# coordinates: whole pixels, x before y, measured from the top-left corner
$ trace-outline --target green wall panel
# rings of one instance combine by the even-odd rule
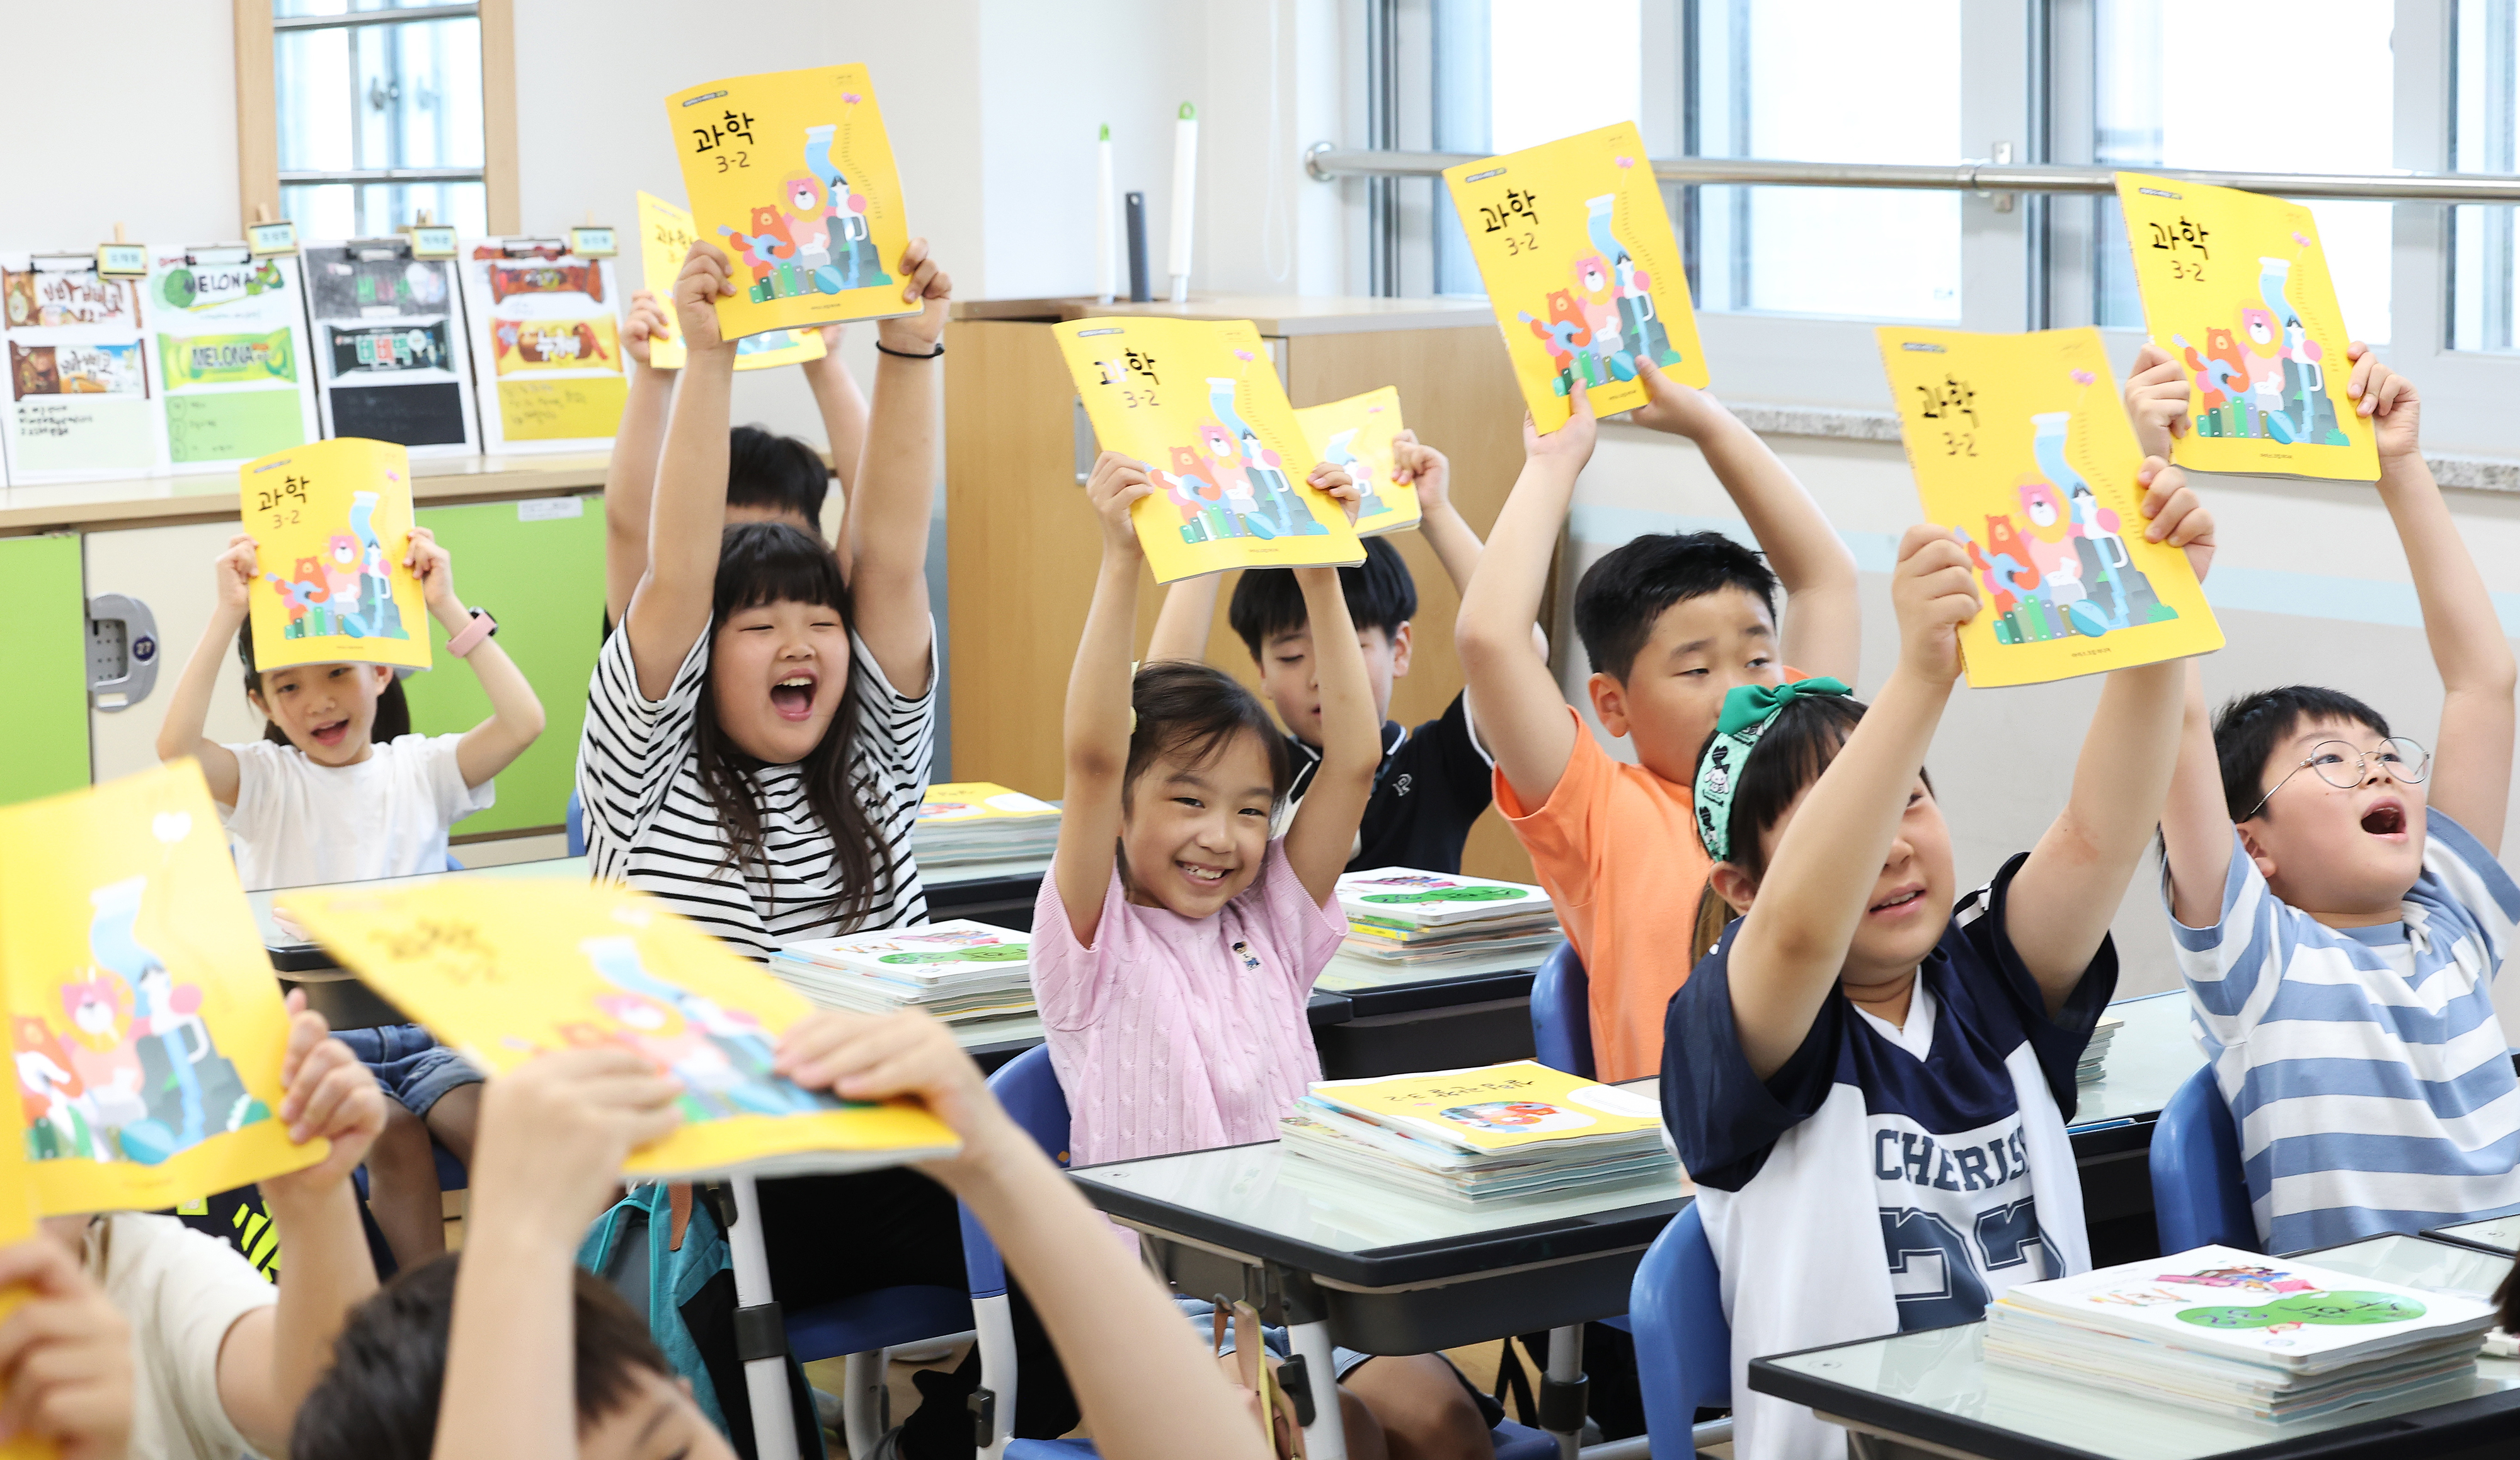
[[[423,508],[416,515],[450,551],[458,597],[490,613],[501,625],[495,642],[516,661],[542,703],[547,726],[537,742],[498,779],[496,804],[453,827],[456,836],[523,828],[559,827],[564,821],[590,681],[600,642],[604,603],[604,505],[600,496]],[[416,731],[432,734],[464,731],[488,716],[489,703],[470,665],[445,652],[446,633],[432,622],[435,668],[405,680]],[[544,517],[562,501],[582,503],[581,517]]]
[[[0,804],[83,788],[90,777],[85,651],[86,628],[84,582],[79,538],[68,533],[0,538],[0,621],[10,625],[0,656],[11,707],[0,715]]]

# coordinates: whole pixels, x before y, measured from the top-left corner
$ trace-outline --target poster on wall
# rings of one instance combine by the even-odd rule
[[[415,259],[407,240],[396,238],[308,244],[304,251],[304,273],[324,435],[363,437],[404,444],[417,457],[471,455],[481,449],[469,341],[463,325],[454,259]]]
[[[245,245],[155,249],[142,292],[162,395],[169,462],[177,473],[224,470],[315,440],[320,429],[313,376],[307,359],[301,265],[294,253],[252,258]]]
[[[617,430],[628,392],[618,324],[620,299],[612,259],[576,256],[561,239],[496,238],[471,241],[462,247],[460,274],[472,354],[479,363],[480,422],[484,449],[493,453],[607,448]]]
[[[7,356],[8,389],[0,398],[0,446],[11,484],[22,485],[162,475],[166,464],[159,384],[148,356],[140,280],[101,277],[94,253],[54,255],[0,253],[0,348]]]

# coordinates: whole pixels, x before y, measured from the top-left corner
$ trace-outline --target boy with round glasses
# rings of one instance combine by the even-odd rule
[[[2200,676],[2191,660],[2181,753],[2162,818],[2165,893],[2197,1035],[2235,1118],[2248,1191],[2264,1250],[2275,1254],[2520,1212],[2520,1088],[2491,988],[2520,924],[2520,888],[2498,860],[2513,764],[2515,662],[2490,595],[2418,447],[2416,390],[2358,343],[2346,393],[2374,424],[2381,471],[2377,489],[2404,545],[2444,693],[2438,753],[2392,732],[2380,711],[2336,689],[2288,685],[2230,702],[2208,729]],[[2188,386],[2176,361],[2148,344],[2127,386],[2127,403],[2146,449],[2165,455],[2184,424]]]

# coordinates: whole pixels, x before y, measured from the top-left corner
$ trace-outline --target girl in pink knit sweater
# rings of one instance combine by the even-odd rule
[[[1045,879],[1034,918],[1033,976],[1052,1058],[1072,1112],[1071,1150],[1079,1164],[1276,1139],[1280,1119],[1320,1072],[1305,1011],[1314,981],[1341,942],[1345,923],[1333,899],[1380,761],[1380,731],[1368,673],[1334,568],[1294,570],[1316,633],[1323,760],[1282,838],[1268,833],[1292,776],[1283,742],[1257,697],[1222,671],[1192,662],[1161,662],[1132,673],[1130,661],[1143,558],[1129,507],[1155,490],[1143,464],[1106,451],[1094,468],[1087,490],[1103,527],[1101,570],[1067,692],[1064,722],[1066,798],[1052,876]],[[1351,1455],[1492,1455],[1480,1412],[1450,1367],[1434,1356],[1375,1359],[1342,1353],[1339,1377],[1371,1417],[1349,1405]],[[1310,481],[1355,510],[1359,490],[1342,470],[1317,467]]]

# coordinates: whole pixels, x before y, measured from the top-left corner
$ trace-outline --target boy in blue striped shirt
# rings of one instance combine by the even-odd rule
[[[2166,893],[2197,1035],[2235,1117],[2250,1199],[2266,1251],[2279,1253],[2520,1211],[2520,1089],[2491,992],[2520,922],[2520,889],[2498,861],[2513,757],[2515,662],[2485,583],[2419,451],[2415,389],[2357,343],[2346,393],[2376,429],[2380,494],[2406,552],[2444,694],[2437,753],[2393,733],[2381,712],[2337,690],[2296,685],[2248,695],[2226,706],[2209,736],[2201,681],[2191,661],[2182,753],[2162,820]],[[2127,385],[2128,405],[2149,449],[2163,453],[2182,422],[2188,388],[2175,362],[2150,345]]]

